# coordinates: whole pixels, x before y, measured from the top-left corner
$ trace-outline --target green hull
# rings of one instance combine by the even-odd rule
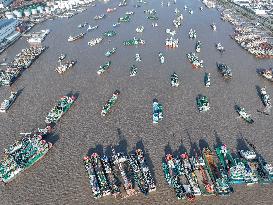
[[[5,183],[8,183],[17,177],[18,175],[26,170],[36,163],[38,161],[44,157],[49,150],[51,148],[48,148],[46,149],[42,152],[41,152],[28,162],[25,166],[25,168],[21,169],[19,172],[14,175],[10,176],[12,175],[7,176],[9,175],[5,175],[2,177],[2,181]]]

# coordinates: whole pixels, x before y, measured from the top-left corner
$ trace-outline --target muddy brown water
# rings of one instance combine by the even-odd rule
[[[165,153],[172,151],[178,153],[185,151],[192,152],[195,147],[208,145],[212,147],[224,143],[234,150],[243,147],[242,136],[254,143],[260,153],[268,162],[273,163],[272,138],[272,115],[266,116],[256,111],[264,108],[257,94],[256,86],[266,86],[269,94],[273,96],[272,83],[263,79],[256,74],[256,68],[272,66],[272,60],[258,60],[239,47],[229,36],[234,30],[229,23],[221,21],[218,10],[204,8],[203,13],[198,9],[202,4],[196,0],[177,1],[176,5],[172,4],[168,7],[161,7],[160,1],[152,0],[147,4],[139,8],[133,8],[133,1],[129,1],[129,6],[119,8],[102,20],[94,21],[93,17],[98,14],[105,13],[106,9],[117,5],[117,0],[104,4],[98,3],[96,7],[90,7],[87,11],[77,15],[70,19],[60,19],[45,22],[37,26],[32,30],[52,29],[43,44],[49,47],[31,67],[24,72],[11,88],[3,87],[0,90],[1,101],[9,95],[10,89],[24,89],[8,113],[0,115],[1,132],[0,139],[0,151],[20,137],[19,132],[28,132],[38,127],[43,127],[45,116],[59,97],[70,92],[78,92],[79,96],[75,104],[68,113],[64,115],[56,127],[54,135],[49,139],[54,142],[54,146],[44,158],[8,185],[0,187],[1,205],[22,204],[170,204],[182,204],[187,202],[177,200],[173,191],[164,180],[161,165],[161,160]],[[144,147],[151,167],[156,177],[157,191],[146,197],[141,194],[120,201],[109,198],[98,200],[93,199],[87,176],[82,163],[83,156],[94,151],[109,152],[109,145],[116,145],[118,151],[130,151],[136,147]],[[250,186],[240,185],[235,187],[235,193],[228,197],[198,197],[195,204],[272,204],[272,185],[260,185]],[[183,25],[177,32],[180,43],[178,49],[165,49],[164,42],[166,37],[165,28],[172,28],[175,7],[181,9],[184,16]],[[186,57],[187,52],[194,51],[195,41],[188,38],[188,32],[190,28],[196,29],[198,38],[203,44],[199,57],[204,60],[205,69],[193,70]],[[116,28],[117,36],[105,39],[100,45],[89,47],[86,43],[92,38],[101,36],[104,31],[112,30],[112,24],[127,11],[135,11],[130,23],[124,23]],[[63,75],[59,75],[53,70],[57,63],[57,56],[61,53],[66,53],[70,59],[75,59],[79,62],[74,67]],[[98,30],[90,32],[81,40],[71,43],[67,42],[67,37],[85,30],[76,27],[84,21],[99,26]],[[121,93],[117,103],[107,117],[100,116],[101,107],[117,88]],[[156,98],[164,106],[164,119],[157,125],[152,125],[152,102]],[[110,71],[99,77],[96,73],[99,66],[109,60],[103,53],[117,46],[117,52],[111,57],[112,65]],[[195,99],[198,94],[208,95],[212,109],[205,113],[197,112]],[[240,119],[234,109],[234,104],[240,104],[251,114],[256,123],[249,125]],[[225,81],[216,69],[216,61],[228,64],[233,70],[233,80]],[[12,59],[21,49],[27,46],[26,39],[22,38],[0,56]],[[143,10],[155,7],[159,15],[158,27],[152,28],[152,21],[146,19]],[[123,47],[122,41],[138,36],[146,40],[145,46]],[[170,87],[170,76],[174,71],[179,75],[181,85],[177,88]],[[211,88],[205,88],[203,81],[205,71],[211,73]],[[129,77],[129,69],[134,63],[139,67],[136,77]],[[215,48],[216,42],[220,42],[227,50],[222,56]],[[160,50],[165,53],[166,63],[161,66],[157,55]],[[145,27],[144,33],[139,34],[134,31],[139,24]],[[143,62],[135,63],[134,59],[136,53],[140,53]],[[183,9],[185,4],[194,11],[193,16]],[[210,27],[211,22],[216,22],[217,31],[213,32]]]

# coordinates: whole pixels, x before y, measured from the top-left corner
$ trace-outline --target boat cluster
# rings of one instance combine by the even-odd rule
[[[9,66],[6,70],[1,70],[0,73],[0,85],[3,85],[8,86],[12,84],[22,72],[30,66],[41,54],[45,51],[46,47],[29,47],[31,48],[22,49],[22,51],[18,54],[16,56]]]
[[[233,37],[234,40],[243,48],[249,52],[254,55],[258,58],[273,58],[273,45],[272,45],[269,43],[268,43],[266,38],[261,36],[260,34],[256,32],[256,34],[251,28],[245,27],[238,27],[236,28],[235,29],[235,33]]]
[[[210,148],[203,148],[202,153],[197,153],[195,149],[195,155],[190,157],[188,153],[184,153],[179,156],[174,156],[170,153],[166,155],[165,159],[162,163],[163,171],[166,180],[170,187],[172,187],[175,191],[178,199],[185,199],[192,202],[196,196],[205,195],[205,196],[212,195],[229,195],[234,191],[232,187],[233,184],[245,184],[249,185],[259,183],[263,183],[261,184],[272,182],[273,178],[273,167],[256,154],[255,149],[251,148],[247,150],[239,150],[239,156],[235,156],[235,153],[231,153],[231,151],[225,144],[215,148],[215,154]]]
[[[150,192],[155,191],[156,189],[155,183],[145,159],[143,151],[140,149],[138,149],[134,152],[128,155],[121,153],[117,153],[113,147],[112,150],[112,157],[105,156],[105,155],[101,157],[98,153],[92,153],[91,156],[85,156],[83,159],[86,171],[88,175],[90,183],[91,188],[93,193],[93,197],[97,199],[106,196],[113,196],[116,198],[126,198],[135,195],[140,192],[146,195]]]

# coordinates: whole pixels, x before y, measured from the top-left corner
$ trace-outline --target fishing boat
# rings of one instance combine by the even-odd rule
[[[261,158],[261,156],[258,156],[255,146],[247,140],[245,138],[245,140],[250,147],[250,149],[246,150],[240,150],[239,153],[242,158],[242,160],[245,165],[248,178],[246,178],[248,184],[254,184],[259,182],[259,183],[263,184],[267,184],[271,182],[272,182],[272,175],[271,177],[266,166],[270,166],[269,167],[272,165],[267,165],[267,164],[264,159]]]
[[[22,138],[11,145],[6,149],[5,148],[2,160],[0,162],[0,181],[6,184],[14,179],[21,173],[28,169],[38,161],[43,158],[52,146],[52,143],[48,142],[44,139],[50,132],[50,128],[48,127],[44,129],[40,133],[39,131],[25,134]]]
[[[156,190],[156,187],[154,179],[153,180],[152,175],[148,166],[145,159],[143,151],[141,149],[137,149],[135,152],[135,156],[137,160],[140,167],[140,169],[143,175],[144,180],[147,185],[148,189],[148,192],[152,192]]]
[[[258,73],[259,74],[263,77],[271,81],[273,81],[273,78],[272,69],[261,69],[263,70],[259,70]]]
[[[85,33],[80,33],[79,35],[73,36],[69,36],[68,41],[69,42],[70,42],[80,39],[84,37]]]
[[[241,117],[247,122],[251,124],[255,122],[254,121],[249,114],[246,113],[245,109],[237,105],[236,107],[235,105],[235,109],[236,111],[239,115]]]
[[[198,54],[201,50],[201,41],[197,41],[196,44],[195,49]]]
[[[177,48],[179,43],[179,40],[178,39],[174,39],[172,36],[171,38],[167,38],[165,42],[165,46],[169,48]]]
[[[129,15],[133,15],[135,13],[132,11],[128,11],[124,14]]]
[[[107,8],[106,12],[109,13],[116,11],[117,8],[115,7],[113,8]]]
[[[205,73],[204,82],[206,87],[210,87],[210,83],[211,85],[210,80],[210,73],[205,72],[207,73]]]
[[[109,196],[111,193],[110,187],[108,181],[107,176],[104,169],[102,162],[99,155],[97,153],[93,153],[90,158],[91,162],[92,167],[93,165],[94,171],[98,180],[98,182],[102,196]]]
[[[94,38],[89,41],[88,44],[88,45],[92,47],[102,42],[103,38],[101,37],[97,37],[99,38]]]
[[[109,69],[111,64],[111,61],[106,62],[105,64],[101,65],[99,70],[97,72],[98,75],[100,75]]]
[[[137,53],[135,56],[135,61],[137,62],[141,62],[141,59],[140,54]]]
[[[159,104],[157,100],[154,100],[153,103],[153,123],[156,124],[160,121],[158,120],[162,120],[163,118],[163,106],[160,104]]]
[[[125,23],[123,22],[129,22],[130,20],[130,16],[128,15],[124,15],[126,16],[121,17],[118,19],[118,23],[123,23],[121,22]]]
[[[108,32],[104,32],[103,35],[106,37],[112,37],[116,35],[117,33],[114,31],[106,31]]]
[[[112,48],[112,50],[108,50],[105,54],[106,57],[110,57],[112,55],[116,52],[117,48]]]
[[[50,111],[47,116],[45,120],[46,124],[56,123],[70,108],[74,103],[76,99],[76,96],[72,95],[73,96],[64,96],[60,98],[57,102],[57,103]]]
[[[16,92],[11,92],[10,97],[7,99],[6,99],[1,103],[0,108],[0,112],[6,112],[14,102],[16,99],[18,95],[18,93]]]
[[[264,87],[260,89],[260,93],[262,102],[266,108],[271,108],[271,100],[269,96],[266,91],[266,88]]]
[[[84,25],[80,24],[79,23],[78,28],[82,28],[83,26]]]
[[[159,59],[161,64],[164,64],[165,60],[165,58],[162,52],[160,52],[158,53]]]
[[[186,179],[190,187],[191,193],[194,196],[200,196],[202,193],[200,189],[199,185],[195,176],[193,172],[193,168],[191,163],[190,160],[188,153],[184,153],[180,155],[180,157],[182,164],[183,168],[184,168],[183,172]],[[192,198],[194,199],[195,198],[191,197]]]
[[[171,76],[171,86],[174,87],[178,87],[179,86],[178,75],[174,72]]]
[[[60,64],[55,70],[57,73],[62,74],[71,68],[75,65],[77,61],[75,60],[70,60],[72,61],[68,61],[63,64]]]
[[[101,114],[103,116],[105,116],[108,112],[109,114],[110,109],[113,107],[117,100],[120,93],[117,89],[113,94],[111,98],[106,102],[102,109]]]
[[[144,26],[140,26],[136,28],[136,32],[138,33],[142,33],[144,30]]]
[[[89,178],[89,182],[92,190],[93,196],[95,199],[103,197],[102,196],[102,194],[100,189],[98,180],[93,166],[91,161],[90,157],[86,156],[83,159],[85,168]]]
[[[200,154],[198,157],[197,152],[195,156],[196,157],[191,157],[190,160],[192,167],[193,171],[192,175],[196,180],[203,195],[212,195],[215,193],[214,186],[213,182],[211,178],[205,163],[204,159]]]
[[[128,164],[128,158],[122,153],[116,153],[113,147],[112,149],[112,155],[113,163],[117,168],[121,176],[121,178],[123,182],[123,186],[125,190],[126,194],[125,198],[126,197],[129,197],[134,195],[137,193],[135,189],[133,187],[132,181],[130,180],[128,172],[128,166],[125,165]]]
[[[189,13],[192,14],[193,14],[193,10],[189,10]]]
[[[66,56],[67,55],[62,53],[58,58],[58,62],[60,62],[65,59]]]
[[[201,5],[200,10],[201,11],[203,11],[203,7]]]
[[[216,45],[216,49],[222,53],[225,51],[224,47],[220,44],[222,43],[217,43]]]
[[[153,15],[149,15],[147,18],[147,19],[152,20],[158,20],[159,18],[157,16]]]
[[[102,15],[96,15],[94,18],[94,20],[99,20],[105,18],[107,16],[104,14],[100,14]]]
[[[167,29],[166,28],[166,33],[172,35],[170,36],[174,36],[176,33],[176,31],[175,30]]]
[[[196,31],[191,28],[189,32],[189,37],[190,39],[194,39],[198,36],[197,35]]]
[[[234,184],[240,184],[245,182],[245,179],[246,171],[244,163],[238,160],[236,161],[232,156],[230,151],[225,144],[216,148],[216,153],[223,168],[224,168],[225,172],[228,176],[230,182]]]
[[[208,100],[208,97],[207,96],[199,95],[198,96],[196,99],[197,105],[197,109],[198,107],[199,112],[205,112],[209,110],[210,108]]]
[[[121,195],[121,192],[119,180],[117,177],[117,173],[116,175],[114,168],[113,170],[113,163],[109,157],[105,156],[104,155],[101,159],[101,161],[102,161],[105,173],[107,176],[109,186],[111,190],[111,195],[115,197],[116,198]]]
[[[195,52],[190,52],[192,53],[188,53],[187,56],[188,59],[192,65],[193,68],[203,68],[203,60],[199,60],[199,59]]]
[[[218,63],[217,64],[218,70],[219,70],[224,77],[224,78],[229,79],[233,78],[232,77],[232,71],[226,64]]]
[[[170,186],[174,189],[176,193],[176,197],[179,199],[185,199],[186,197],[186,191],[183,185],[180,181],[179,178],[178,173],[179,175],[175,160],[171,154],[167,154],[165,158],[167,160],[162,162],[162,166],[165,180],[166,180],[169,185]]]
[[[87,29],[88,32],[94,30],[98,28],[98,25],[90,27],[92,26],[90,24]]]
[[[158,24],[156,23],[152,23],[152,27],[158,27]]]
[[[131,65],[130,72],[130,76],[133,77],[131,76],[136,76],[137,72],[137,68],[134,64],[132,67]]]
[[[174,28],[179,28],[182,24],[183,16],[181,13],[180,15],[176,16],[174,20],[173,21],[173,25],[176,27]]]
[[[227,176],[222,172],[219,169],[217,165],[218,160],[209,148],[205,148],[204,147],[203,152],[204,159],[210,175],[215,184],[215,191],[220,195],[229,195],[233,190],[229,185],[227,181]]]
[[[144,45],[145,43],[145,41],[140,38],[136,38],[134,37],[133,39],[127,40],[123,42],[123,45],[127,46],[140,45]]]

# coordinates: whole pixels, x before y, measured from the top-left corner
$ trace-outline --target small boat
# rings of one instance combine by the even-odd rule
[[[222,43],[217,43],[216,45],[216,49],[222,53],[225,51],[224,47],[220,44]]]
[[[201,5],[200,10],[201,11],[203,11],[203,7]]]
[[[112,37],[116,35],[117,33],[114,31],[106,31],[108,32],[104,32],[103,35],[106,37]]]
[[[171,86],[174,87],[178,87],[179,86],[178,75],[174,72],[171,76]]]
[[[176,33],[176,31],[175,30],[167,29],[166,28],[166,33],[172,35],[170,36],[174,36]]]
[[[73,36],[69,36],[68,41],[69,42],[71,42],[79,39],[84,37],[85,33],[80,33],[79,35]]]
[[[263,69],[259,71],[258,70],[258,74],[259,74],[263,77],[271,81],[273,81],[273,78],[272,69]]]
[[[159,104],[157,100],[154,100],[153,103],[153,123],[155,124],[159,122],[159,120],[162,120],[163,118],[163,108],[161,104]]]
[[[145,41],[139,38],[135,38],[134,36],[134,39],[131,39],[123,42],[123,45],[127,46],[138,45],[144,45],[145,43]]]
[[[16,92],[11,92],[11,94],[9,98],[4,100],[1,104],[0,107],[0,112],[6,112],[14,102],[16,99],[18,95],[18,93]]]
[[[255,152],[251,150],[239,150],[239,153],[241,157],[247,160],[252,160],[256,158],[257,156]]]
[[[104,14],[100,14],[102,15],[96,15],[94,18],[94,20],[99,20],[105,18],[107,16]]]
[[[203,68],[203,60],[199,60],[199,59],[195,52],[190,52],[192,53],[188,53],[187,56],[188,59],[192,65],[193,68]]]
[[[117,22],[119,23],[114,23],[113,26],[114,28],[119,26],[121,23]]]
[[[212,23],[211,26],[212,30],[215,31],[216,31],[216,27],[215,23]]]
[[[97,72],[98,75],[100,75],[110,68],[111,62],[112,61],[109,61],[104,64],[100,66],[100,68]]]
[[[205,112],[209,110],[210,108],[209,101],[208,103],[208,98],[207,96],[199,95],[198,96],[196,99],[197,105],[197,109],[198,107],[199,112]]]
[[[46,124],[56,123],[70,108],[74,103],[76,99],[76,96],[72,95],[73,96],[64,96],[62,97],[58,100],[56,105],[51,109],[46,118],[45,121]]]
[[[263,89],[262,87],[260,91],[261,97],[262,102],[266,108],[270,108],[271,106],[271,101],[269,96],[266,91],[265,86]]]
[[[112,55],[116,52],[117,48],[112,48],[112,50],[108,50],[105,54],[106,57],[110,57]]]
[[[178,39],[174,39],[172,36],[171,38],[167,38],[165,42],[165,46],[169,48],[177,48],[179,43],[179,40]]]
[[[193,14],[193,10],[189,10],[189,13],[192,14]]]
[[[102,43],[103,38],[102,37],[98,37],[98,38],[91,39],[88,43],[88,45],[92,47],[100,43],[101,41]]]
[[[152,23],[152,27],[158,27],[158,24],[156,23]]]
[[[77,61],[76,60],[72,60],[70,61],[65,62],[67,63],[62,64],[55,69],[55,71],[59,73],[60,74],[62,74],[71,68],[75,65]]]
[[[144,26],[140,26],[136,28],[136,32],[138,33],[142,33],[144,30]]]
[[[130,76],[133,77],[131,76],[136,76],[137,72],[137,68],[134,64],[132,67],[131,65],[130,72]]]
[[[206,71],[204,79],[205,85],[206,87],[210,87],[210,83],[211,85],[210,80],[210,73],[207,73]]]
[[[107,8],[106,12],[109,13],[113,12],[114,10],[115,12],[117,8],[115,7],[113,8]]]
[[[91,27],[91,25],[89,25],[87,29],[88,32],[94,30],[98,28],[98,25]]]
[[[189,32],[189,37],[190,39],[194,39],[198,36],[197,35],[196,31],[191,28]]]
[[[236,111],[239,115],[241,117],[247,122],[251,124],[255,122],[254,121],[250,116],[250,115],[246,113],[245,109],[239,106],[235,106],[235,109]]]
[[[135,56],[135,61],[137,62],[141,62],[141,59],[140,54],[137,53]]]
[[[230,68],[225,64],[219,63],[217,63],[217,66],[219,70],[224,77],[224,78],[231,79],[232,77],[232,72]]]
[[[130,20],[130,16],[128,15],[123,16],[125,17],[121,17],[118,19],[118,23],[125,22],[129,22]]]
[[[82,28],[83,26],[84,25],[80,24],[79,23],[78,28]]]
[[[65,59],[66,55],[67,54],[62,53],[58,58],[58,62],[60,62]]]
[[[132,11],[124,13],[127,15],[133,15],[135,13]]]
[[[201,41],[197,41],[196,44],[195,49],[198,54],[201,50]]]
[[[157,16],[153,15],[149,15],[147,18],[147,19],[152,20],[158,20],[159,18]]]
[[[187,10],[188,6],[187,8],[187,5],[184,5],[184,10]]]
[[[103,116],[105,116],[108,112],[109,114],[110,109],[113,107],[117,100],[120,93],[117,89],[113,94],[111,98],[106,102],[102,109],[101,114]]]
[[[165,60],[165,58],[162,52],[159,52],[158,56],[159,56],[160,63],[163,64],[164,64]]]

